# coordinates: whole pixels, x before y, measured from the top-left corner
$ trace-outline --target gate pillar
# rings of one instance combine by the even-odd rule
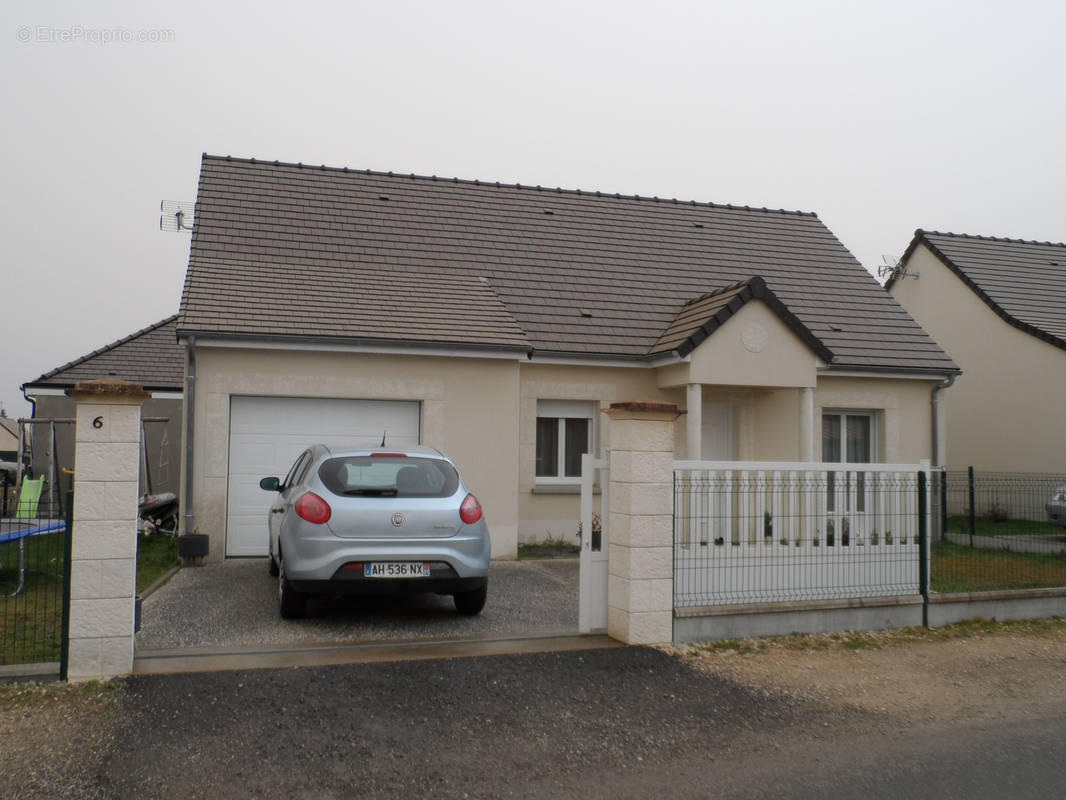
[[[607,613],[608,635],[631,644],[663,643],[672,641],[673,615],[673,463],[675,456],[675,421],[681,412],[674,403],[650,400],[615,403],[606,411],[610,418],[610,450],[609,531]]]
[[[129,674],[133,667],[139,458],[141,404],[149,395],[139,384],[113,379],[83,381],[67,392],[77,402],[70,605],[68,678],[75,681]]]

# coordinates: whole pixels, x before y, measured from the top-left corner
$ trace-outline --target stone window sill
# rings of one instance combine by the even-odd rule
[[[559,484],[537,484],[532,488],[531,493],[535,495],[579,495],[581,490],[580,484],[569,484],[561,483]],[[593,487],[593,495],[600,495],[601,491],[600,487]]]

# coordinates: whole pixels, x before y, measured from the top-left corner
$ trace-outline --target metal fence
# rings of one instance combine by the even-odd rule
[[[0,519],[0,665],[63,661],[66,610],[69,606],[67,591],[69,584],[69,547],[72,513],[70,495],[61,501],[57,494],[42,500],[33,516],[17,514]]]
[[[934,493],[939,496],[939,522],[933,548],[931,573],[933,590],[944,593],[1066,586],[1066,475],[979,472],[971,468],[964,471],[946,471],[940,474]]]
[[[853,465],[843,471],[838,464],[775,464],[732,462],[678,462],[675,471],[675,531],[674,564],[675,607],[684,607],[883,596],[912,595],[920,592],[922,518],[918,483],[924,484],[924,465]]]
[[[19,420],[19,445],[13,471],[0,503],[0,666],[56,661],[60,675],[65,678],[66,648],[69,613],[70,549],[73,512],[72,471],[61,467],[56,460],[56,423],[73,424],[72,420]],[[36,428],[46,431],[49,448],[45,462],[48,468],[39,474],[34,473],[39,459],[32,457],[27,446]]]

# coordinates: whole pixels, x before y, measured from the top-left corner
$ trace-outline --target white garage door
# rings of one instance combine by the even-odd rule
[[[316,443],[340,446],[375,447],[381,443],[383,432],[387,431],[386,444],[394,446],[419,444],[419,403],[415,401],[396,401],[264,397],[231,397],[226,556],[266,556],[268,547],[267,516],[275,494],[259,489],[259,479],[268,476],[284,477],[302,451]]]

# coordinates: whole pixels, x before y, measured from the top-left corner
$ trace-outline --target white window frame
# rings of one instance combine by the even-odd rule
[[[578,400],[537,400],[536,419],[551,418],[559,420],[557,427],[558,440],[557,444],[558,476],[536,476],[536,453],[534,453],[534,480],[537,485],[555,485],[566,484],[579,485],[581,481],[580,476],[565,476],[565,425],[561,422],[566,419],[589,419],[588,432],[587,452],[595,454],[596,432],[596,412],[598,408],[598,401]]]
[[[878,463],[877,432],[877,412],[868,410],[828,409],[822,409],[823,443],[824,441],[825,416],[834,416],[838,418],[840,438],[841,460],[833,463],[851,464],[847,459],[846,418],[850,416],[867,418],[869,421],[870,441],[870,463]],[[825,454],[823,449],[820,460],[825,462]]]
[[[868,410],[830,409],[822,409],[822,433],[823,449],[821,453],[821,459],[823,463],[840,463],[848,475],[847,482],[851,482],[851,471],[845,470],[848,465],[856,463],[878,463],[877,438],[877,412]],[[870,453],[870,458],[868,462],[850,462],[847,458],[846,417],[863,417],[869,419]],[[827,462],[824,450],[824,442],[825,420],[826,416],[838,417],[840,449],[840,462]],[[857,496],[855,513],[864,513],[868,510],[866,494],[860,492],[860,496]],[[827,506],[830,511],[837,511],[834,507],[834,495],[830,487],[827,496]],[[857,485],[864,486],[866,473],[856,472]],[[850,492],[845,489],[845,493],[850,499]],[[850,507],[843,513],[851,513]]]

